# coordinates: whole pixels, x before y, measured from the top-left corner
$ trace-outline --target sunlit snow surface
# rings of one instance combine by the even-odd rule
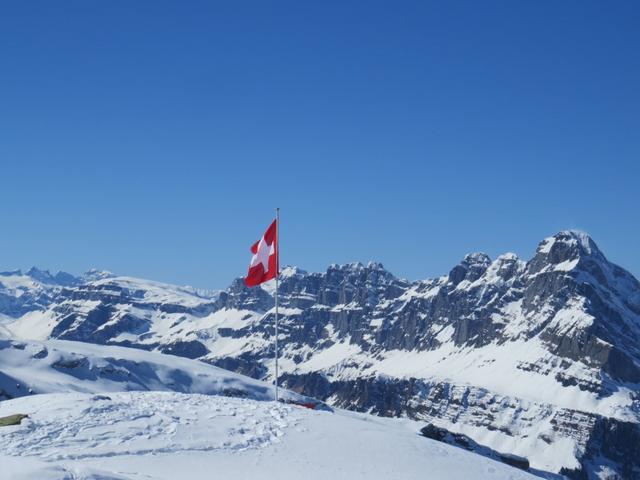
[[[0,428],[0,479],[33,480],[91,479],[95,480],[256,479],[426,479],[535,479],[529,474],[468,452],[417,435],[417,423],[338,411],[324,412],[264,401],[167,392],[126,392],[99,395],[74,393],[38,395],[0,402],[0,417],[17,412],[30,414],[20,426]]]
[[[274,395],[272,385],[201,362],[180,357],[124,347],[96,345],[79,342],[52,340],[44,342],[26,342],[0,338],[0,400],[3,393],[11,397],[42,393],[57,393],[72,392],[95,393],[140,390],[172,391],[213,395],[239,395],[258,400],[272,399]],[[305,401],[306,397],[283,390],[282,396],[289,400]]]

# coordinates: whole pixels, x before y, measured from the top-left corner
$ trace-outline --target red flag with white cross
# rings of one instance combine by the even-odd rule
[[[274,220],[259,241],[252,245],[251,250],[253,254],[248,271],[248,273],[244,280],[245,284],[249,287],[257,286],[276,277],[279,269],[278,260],[277,220]]]

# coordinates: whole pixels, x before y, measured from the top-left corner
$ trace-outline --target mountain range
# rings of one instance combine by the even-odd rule
[[[533,468],[574,478],[640,478],[640,283],[626,270],[608,261],[590,236],[577,231],[563,231],[540,242],[533,257],[526,262],[510,252],[493,260],[483,253],[468,254],[443,277],[412,282],[392,275],[380,263],[331,265],[322,273],[309,273],[294,267],[282,268],[279,292],[279,328],[281,384],[289,389],[338,407],[390,417],[405,417],[469,438],[483,447],[527,458]],[[186,357],[263,380],[274,380],[274,285],[250,289],[238,278],[224,291],[204,291],[92,270],[80,277],[35,269],[0,273],[0,335],[14,339],[46,342],[54,339],[129,347]],[[37,379],[28,387],[38,393]],[[5,390],[5,398],[17,395]]]

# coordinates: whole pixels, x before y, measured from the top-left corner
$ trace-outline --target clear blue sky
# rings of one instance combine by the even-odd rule
[[[318,272],[333,262],[378,260],[399,276],[416,279],[444,274],[469,251],[484,251],[493,256],[511,250],[528,259],[541,239],[566,227],[589,231],[611,260],[640,275],[640,2],[561,1],[347,2],[75,1],[4,2],[0,9],[0,270],[36,266],[79,273],[93,266],[131,275],[207,288],[222,288],[247,270],[249,248],[272,219],[274,206],[282,207],[282,262]]]

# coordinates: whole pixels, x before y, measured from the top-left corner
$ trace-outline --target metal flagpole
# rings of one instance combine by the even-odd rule
[[[275,298],[275,401],[278,402],[278,378],[279,374],[278,369],[278,298],[279,257],[280,244],[279,221],[279,208],[276,208],[276,257]]]

